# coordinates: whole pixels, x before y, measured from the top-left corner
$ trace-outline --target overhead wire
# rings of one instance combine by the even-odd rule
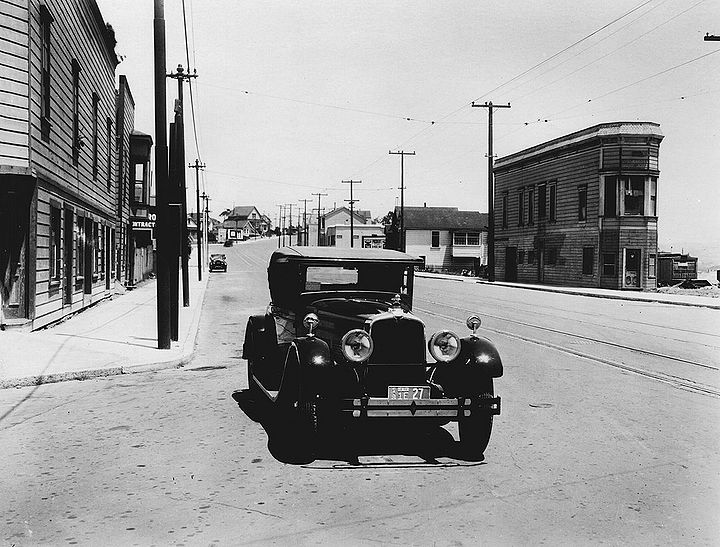
[[[433,127],[445,121],[473,103],[482,99],[524,76],[562,54],[590,38],[605,29],[628,16],[654,0],[646,0],[631,9],[566,47],[515,76],[483,94],[472,101],[467,102],[445,115],[440,117],[431,125],[420,130],[397,146],[401,148],[414,141]],[[361,169],[356,171],[353,176],[358,176],[366,172],[380,161],[387,156],[383,155]]]
[[[194,102],[194,95],[193,91],[192,78],[188,78],[188,84],[190,95],[191,115],[193,130],[194,140],[197,158],[201,160],[200,148],[199,143]],[[183,25],[184,29],[184,34],[186,57],[188,72],[190,71],[190,62],[189,47],[187,26],[186,7],[185,0],[182,0]],[[194,43],[193,46],[193,58],[194,54]]]

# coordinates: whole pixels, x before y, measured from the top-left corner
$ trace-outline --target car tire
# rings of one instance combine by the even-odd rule
[[[478,461],[484,460],[484,453],[489,443],[492,430],[493,420],[493,414],[486,414],[476,413],[475,415],[460,419],[458,424],[460,444],[463,459]],[[487,385],[480,396],[480,398],[494,398],[494,393],[492,380],[489,380]]]

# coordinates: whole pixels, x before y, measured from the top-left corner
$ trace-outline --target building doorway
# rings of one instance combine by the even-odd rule
[[[641,249],[625,249],[624,283],[624,287],[631,288],[640,288],[641,272]]]
[[[29,220],[30,202],[32,194],[19,186],[5,191],[0,196],[0,305],[2,309],[2,317],[12,319],[19,319],[28,317],[28,274],[27,267],[29,232]]]

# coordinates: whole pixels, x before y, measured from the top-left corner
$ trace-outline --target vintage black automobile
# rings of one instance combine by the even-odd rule
[[[210,272],[217,270],[227,272],[227,263],[225,254],[210,254],[209,269]]]
[[[305,441],[298,449],[313,453],[323,424],[358,421],[370,424],[380,420],[403,420],[438,426],[454,421],[459,423],[460,448],[464,458],[481,459],[489,441],[494,415],[500,414],[500,398],[494,395],[493,380],[503,374],[501,358],[492,342],[477,334],[481,319],[474,315],[466,320],[472,334],[462,338],[450,330],[439,330],[426,338],[425,325],[412,311],[414,269],[422,261],[405,253],[382,249],[339,249],[327,247],[283,247],[272,254],[268,270],[271,303],[265,315],[251,316],[247,324],[242,356],[247,360],[249,389],[253,397],[267,397],[294,428],[299,428]],[[426,347],[432,359],[427,360]]]

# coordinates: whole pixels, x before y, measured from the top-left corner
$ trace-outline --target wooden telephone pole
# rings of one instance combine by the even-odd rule
[[[350,247],[353,248],[354,246],[354,203],[358,201],[353,199],[353,184],[359,184],[363,181],[357,180],[349,180],[345,181],[340,181],[345,184],[350,184],[350,199],[343,201],[349,202],[350,206]]]
[[[321,217],[321,197],[329,195],[326,193],[312,193],[312,195],[317,196],[318,200],[317,217],[318,232],[317,241],[317,245],[320,246],[321,244],[321,231],[320,227]]]
[[[404,181],[404,155],[415,155],[415,151],[411,152],[405,152],[401,150],[394,152],[389,150],[389,154],[394,155],[401,155],[401,184],[400,188],[401,192],[400,231],[399,235],[400,241],[399,240],[400,251],[405,252],[406,250],[405,232],[404,225],[404,188],[405,190]]]
[[[495,282],[494,230],[494,177],[493,170],[494,166],[493,147],[493,108],[510,108],[510,102],[506,105],[496,105],[491,102],[487,102],[483,104],[476,104],[473,102],[471,107],[483,107],[488,109],[489,118],[488,129],[488,152],[487,156],[488,160],[488,281]]]

